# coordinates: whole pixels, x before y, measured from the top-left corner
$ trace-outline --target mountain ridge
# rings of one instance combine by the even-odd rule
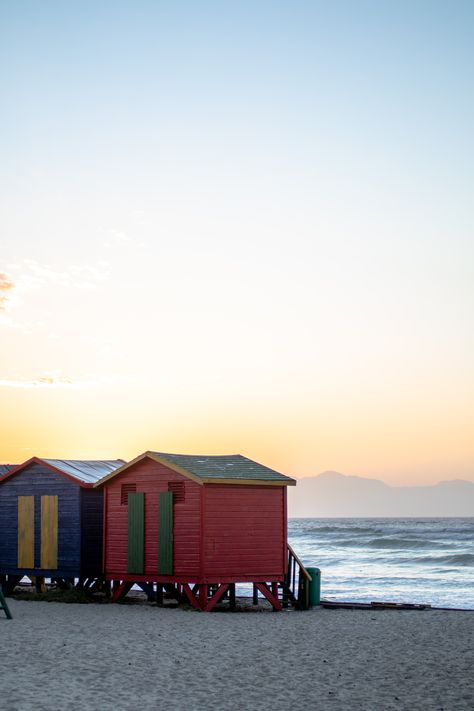
[[[397,517],[427,517],[474,516],[474,482],[462,479],[444,480],[432,485],[400,486],[392,486],[380,480],[356,475],[346,475],[336,471],[325,471],[315,476],[298,479],[297,486],[289,488],[288,501],[288,512],[290,517],[376,517],[380,516]]]

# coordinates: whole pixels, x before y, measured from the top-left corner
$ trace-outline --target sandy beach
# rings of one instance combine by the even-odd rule
[[[470,709],[474,707],[474,612],[421,611],[315,610],[304,612],[217,612],[209,614],[183,609],[162,609],[152,605],[72,604],[8,600],[14,619],[0,618],[0,638],[2,643],[1,706],[6,711],[44,710],[57,708],[106,709],[157,709],[197,711],[217,710],[310,708],[377,710]]]

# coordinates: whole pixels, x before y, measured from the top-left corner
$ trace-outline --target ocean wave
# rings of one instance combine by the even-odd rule
[[[341,533],[350,535],[359,534],[372,535],[383,532],[373,527],[338,526],[330,526],[330,525],[306,527],[306,526],[299,527],[294,525],[288,527],[294,532],[298,532],[299,535],[303,535],[327,533],[336,535]]]
[[[422,549],[446,548],[451,546],[445,543],[435,542],[431,540],[396,538],[381,538],[373,538],[369,540],[337,540],[331,541],[331,547],[354,548],[377,550],[392,550],[409,549],[413,550]]]
[[[421,556],[416,558],[416,563],[429,564],[442,564],[461,567],[474,567],[474,554],[466,553],[456,554],[442,556]]]

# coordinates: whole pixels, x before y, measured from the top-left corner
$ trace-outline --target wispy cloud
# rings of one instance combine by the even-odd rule
[[[43,374],[33,379],[9,378],[0,379],[0,388],[33,389],[62,389],[81,390],[94,388],[119,383],[117,382],[136,381],[142,379],[138,376],[133,375],[105,376],[97,376],[87,377],[80,379],[72,379],[64,376],[58,371],[51,371]]]
[[[92,289],[96,288],[99,283],[104,282],[109,279],[110,275],[107,262],[99,262],[93,265],[71,265],[62,270],[55,269],[49,265],[43,265],[33,260],[25,260],[25,262],[18,280],[18,287],[22,290],[29,290],[42,287],[48,285],[54,285],[66,287]]]
[[[23,296],[29,292],[50,287],[94,290],[110,278],[110,264],[103,260],[91,265],[69,265],[64,269],[60,270],[49,265],[42,264],[34,260],[25,260],[21,263],[11,264],[6,265],[8,272],[0,270],[0,326],[26,331],[31,329],[32,325],[13,317],[13,311],[18,312],[18,307],[22,305]]]
[[[72,380],[53,373],[48,373],[31,380],[27,379],[18,379],[12,378],[0,379],[0,387],[24,389],[39,388],[75,388],[75,389],[84,387],[84,383],[74,382]]]
[[[10,277],[4,272],[0,272],[0,311],[5,311],[7,304],[9,300],[9,296],[10,292],[14,289],[14,284]]]

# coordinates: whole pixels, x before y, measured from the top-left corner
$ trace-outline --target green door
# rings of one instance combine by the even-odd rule
[[[128,572],[131,573],[143,574],[144,570],[144,492],[128,493]]]
[[[158,519],[159,535],[158,568],[159,574],[166,575],[173,575],[173,492],[161,492],[159,495],[159,521]]]

